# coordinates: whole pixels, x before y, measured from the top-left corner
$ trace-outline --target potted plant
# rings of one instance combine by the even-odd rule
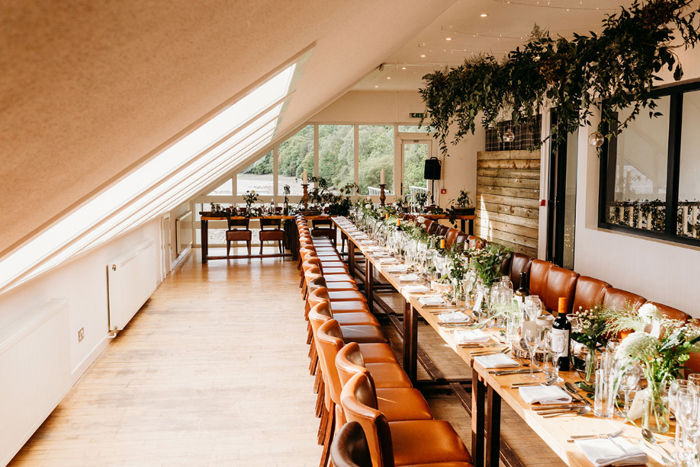
[[[249,217],[252,215],[252,206],[258,199],[257,195],[254,190],[250,191],[247,191],[245,195],[243,195],[246,205],[246,216]]]

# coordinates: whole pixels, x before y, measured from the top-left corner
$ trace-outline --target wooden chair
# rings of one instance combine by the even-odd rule
[[[226,231],[227,251],[227,257],[230,256],[231,241],[246,241],[249,257],[251,254],[251,248],[252,232],[249,228],[249,218],[239,219],[234,219],[228,218],[228,230]]]
[[[370,452],[364,432],[361,425],[356,422],[348,422],[340,428],[331,445],[330,454],[332,462],[335,467],[372,467]]]
[[[533,258],[518,252],[512,254],[512,258],[510,264],[509,273],[510,279],[513,284],[514,291],[521,287],[521,273],[525,273],[527,278],[529,275],[531,265],[533,261]],[[525,286],[529,286],[526,282]]]
[[[260,218],[260,225],[261,229],[259,233],[260,247],[260,255],[263,254],[264,241],[278,241],[279,254],[284,254],[283,244],[285,236],[285,232],[281,228],[281,219],[272,219]],[[272,227],[272,229],[265,230],[265,227]]]
[[[323,236],[329,238],[333,245],[336,245],[337,232],[335,228],[331,219],[320,219],[312,221],[312,227],[311,232],[312,236],[318,237]]]
[[[585,310],[589,310],[595,307],[603,304],[606,289],[613,286],[605,282],[588,276],[580,276],[577,281],[574,295],[572,311],[573,313],[577,313],[580,309]]]

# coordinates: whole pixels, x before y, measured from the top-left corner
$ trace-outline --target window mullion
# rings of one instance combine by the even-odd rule
[[[677,233],[677,218],[678,206],[680,155],[681,128],[682,124],[683,98],[683,93],[675,93],[671,95],[670,109],[667,178],[666,207],[665,234],[675,236]]]

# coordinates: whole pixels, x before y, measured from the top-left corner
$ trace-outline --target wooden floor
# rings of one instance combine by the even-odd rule
[[[203,267],[196,253],[171,274],[127,327],[102,354],[12,462],[15,466],[317,466],[322,451],[315,441],[319,421],[313,416],[315,397],[312,391],[313,379],[309,376],[305,324],[296,268],[292,262],[279,259],[215,261]]]
[[[298,286],[298,273],[293,262],[280,259],[213,261],[203,267],[198,250],[171,274],[125,330],[113,341],[11,463],[11,466],[317,466],[322,449],[315,443],[318,420],[313,415],[315,396],[312,391],[313,379],[309,374],[303,305]],[[559,466],[564,464],[517,415],[504,406],[502,433],[526,466]],[[447,377],[469,376],[471,371],[429,326],[420,326],[419,342]],[[436,417],[449,420],[470,448],[471,421],[457,399],[450,395],[435,395],[427,398]],[[401,339],[390,325],[384,326],[398,357],[401,353]],[[428,377],[419,364],[419,379]]]

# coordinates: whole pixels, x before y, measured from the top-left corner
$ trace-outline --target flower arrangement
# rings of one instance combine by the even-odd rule
[[[246,193],[243,197],[245,201],[246,205],[246,211],[249,216],[250,214],[252,209],[251,209],[253,204],[258,201],[258,198],[256,193],[254,190],[250,190],[246,192]]]
[[[598,305],[590,309],[579,308],[572,321],[572,328],[571,339],[585,346],[588,350],[588,352],[585,369],[585,381],[590,383],[594,381],[595,362],[596,352],[599,347],[605,347],[612,335],[608,328],[607,316],[609,315],[610,311]]]
[[[512,254],[512,250],[498,244],[492,243],[482,249],[469,249],[467,253],[471,260],[471,262],[485,286],[490,287],[495,280],[502,275],[502,267],[505,259],[509,258]]]

